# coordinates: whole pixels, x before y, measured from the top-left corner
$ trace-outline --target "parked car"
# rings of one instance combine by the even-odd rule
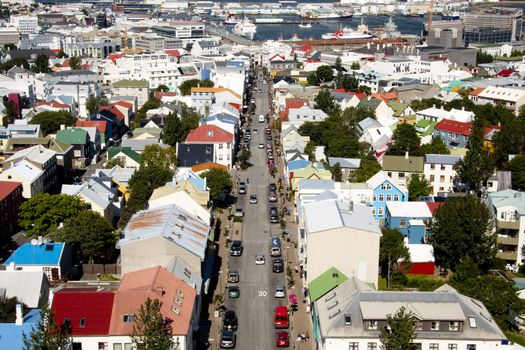
[[[288,310],[286,306],[277,306],[274,311],[274,327],[277,328],[288,328],[289,326],[289,319]]]
[[[277,298],[284,298],[286,296],[286,292],[284,286],[282,285],[278,285],[275,287],[275,291],[274,296]]]
[[[261,254],[257,254],[255,257],[255,264],[258,265],[264,265],[265,263],[265,256]]]
[[[289,333],[285,331],[278,331],[276,337],[276,346],[279,347],[289,347]]]
[[[230,286],[228,289],[228,294],[229,298],[239,298],[240,294],[240,290],[238,286]]]
[[[274,183],[270,183],[269,185],[269,189],[270,191],[274,191],[274,193],[277,189],[276,184]]]
[[[279,222],[279,218],[278,214],[277,207],[271,207],[270,210],[270,222],[273,223],[277,223]]]
[[[234,214],[235,217],[242,217],[244,216],[244,212],[242,207],[236,207]]]
[[[272,136],[271,135],[267,135],[266,138],[267,141],[272,141]]]
[[[283,272],[284,268],[284,264],[282,259],[278,258],[277,259],[273,259],[272,266],[272,271],[276,273],[280,273]]]
[[[223,317],[223,331],[236,331],[238,327],[238,320],[235,311],[231,310],[226,310]]]
[[[281,251],[280,247],[278,247],[272,246],[271,249],[271,256],[274,257],[280,257],[281,255]]]
[[[230,250],[230,255],[233,256],[241,256],[242,254],[243,249],[242,242],[237,240],[231,243]]]
[[[247,192],[247,187],[245,182],[239,182],[238,189],[239,194],[246,194]]]
[[[240,279],[239,273],[236,271],[233,271],[229,272],[227,280],[230,283],[238,283]]]
[[[259,149],[264,149],[264,147],[265,147],[263,143],[259,143],[258,146]]]
[[[230,349],[235,348],[236,344],[236,336],[235,332],[231,331],[223,331],[221,334],[220,347],[222,348],[226,348]]]
[[[252,134],[255,134],[253,135],[258,134],[258,130],[254,128],[252,132]]]
[[[249,203],[252,204],[257,204],[258,202],[258,200],[257,195],[251,194],[253,195],[250,195]]]
[[[269,192],[268,198],[270,202],[276,202],[277,200],[277,196],[275,192]]]

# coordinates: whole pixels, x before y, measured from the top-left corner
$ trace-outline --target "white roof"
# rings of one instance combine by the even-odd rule
[[[387,181],[392,185],[399,189],[401,192],[406,193],[408,192],[406,188],[404,186],[400,185],[393,180],[390,176],[388,176],[386,172],[380,170],[380,171],[373,176],[368,180],[366,182],[369,188],[373,190],[379,186],[386,181]]]
[[[425,320],[456,321],[461,320],[465,320],[465,316],[459,302],[412,302],[408,303],[401,301],[360,301],[359,303],[363,319],[368,320],[385,320],[387,315],[393,315],[402,307],[406,307],[408,311],[412,312],[417,319]]]
[[[35,166],[26,160],[21,160],[23,161],[18,162],[12,167],[3,172],[7,172],[11,171],[15,173],[20,177],[25,180],[32,182],[41,175],[44,171],[39,169]]]
[[[39,308],[40,294],[42,288],[42,284],[46,277],[43,271],[0,271],[0,289],[5,289],[5,297],[9,298],[16,297],[30,308]]]
[[[508,101],[513,102],[518,102],[520,99],[525,98],[525,90],[516,88],[504,87],[493,86],[489,86],[483,90],[477,97],[483,98]]]
[[[391,216],[396,217],[422,218],[428,217],[432,217],[431,212],[426,202],[386,202],[386,206]]]
[[[40,164],[44,164],[49,161],[52,157],[56,155],[55,151],[47,149],[41,145],[36,145],[31,147],[26,148],[17,152],[7,159],[6,162],[13,162],[20,159],[26,159],[34,162]]]
[[[410,254],[410,260],[415,263],[420,262],[435,262],[433,246],[429,244],[407,244],[408,249]]]

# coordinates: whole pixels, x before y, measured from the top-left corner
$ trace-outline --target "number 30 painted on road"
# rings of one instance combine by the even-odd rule
[[[259,291],[259,295],[260,297],[264,297],[267,296],[267,292],[265,291]]]

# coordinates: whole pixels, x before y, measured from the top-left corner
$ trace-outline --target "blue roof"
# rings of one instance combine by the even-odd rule
[[[64,243],[46,243],[39,245],[33,245],[30,243],[26,243],[21,246],[7,259],[3,265],[6,266],[12,262],[18,265],[59,265],[61,256],[64,247]]]
[[[216,114],[211,115],[204,117],[202,117],[199,121],[199,123],[210,122],[208,121],[218,120],[224,123],[233,125],[237,125],[239,123],[238,122],[237,118],[229,114],[223,113],[218,113]]]
[[[288,171],[294,171],[292,170],[302,169],[306,167],[311,164],[311,162],[306,160],[300,159],[298,160],[290,161],[287,166],[288,166]]]
[[[237,61],[229,60],[231,61],[227,61],[226,66],[229,67],[244,67],[245,63],[244,61]]]
[[[20,350],[24,349],[23,334],[29,335],[30,333],[40,320],[40,309],[32,309],[23,319],[23,325],[17,325],[14,323],[0,323],[0,349]]]
[[[211,73],[209,69],[207,68],[203,68],[201,71],[201,80],[209,80],[211,77]]]

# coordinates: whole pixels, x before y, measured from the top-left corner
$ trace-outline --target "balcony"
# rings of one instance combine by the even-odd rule
[[[503,252],[499,252],[497,253],[497,257],[501,259],[515,262],[517,258],[517,252],[515,251],[505,251]]]
[[[520,223],[519,220],[507,221],[503,221],[497,220],[496,225],[497,228],[500,229],[506,229],[519,230]]]
[[[498,235],[497,239],[497,243],[501,245],[506,245],[517,246],[518,244],[518,237],[515,237]]]

